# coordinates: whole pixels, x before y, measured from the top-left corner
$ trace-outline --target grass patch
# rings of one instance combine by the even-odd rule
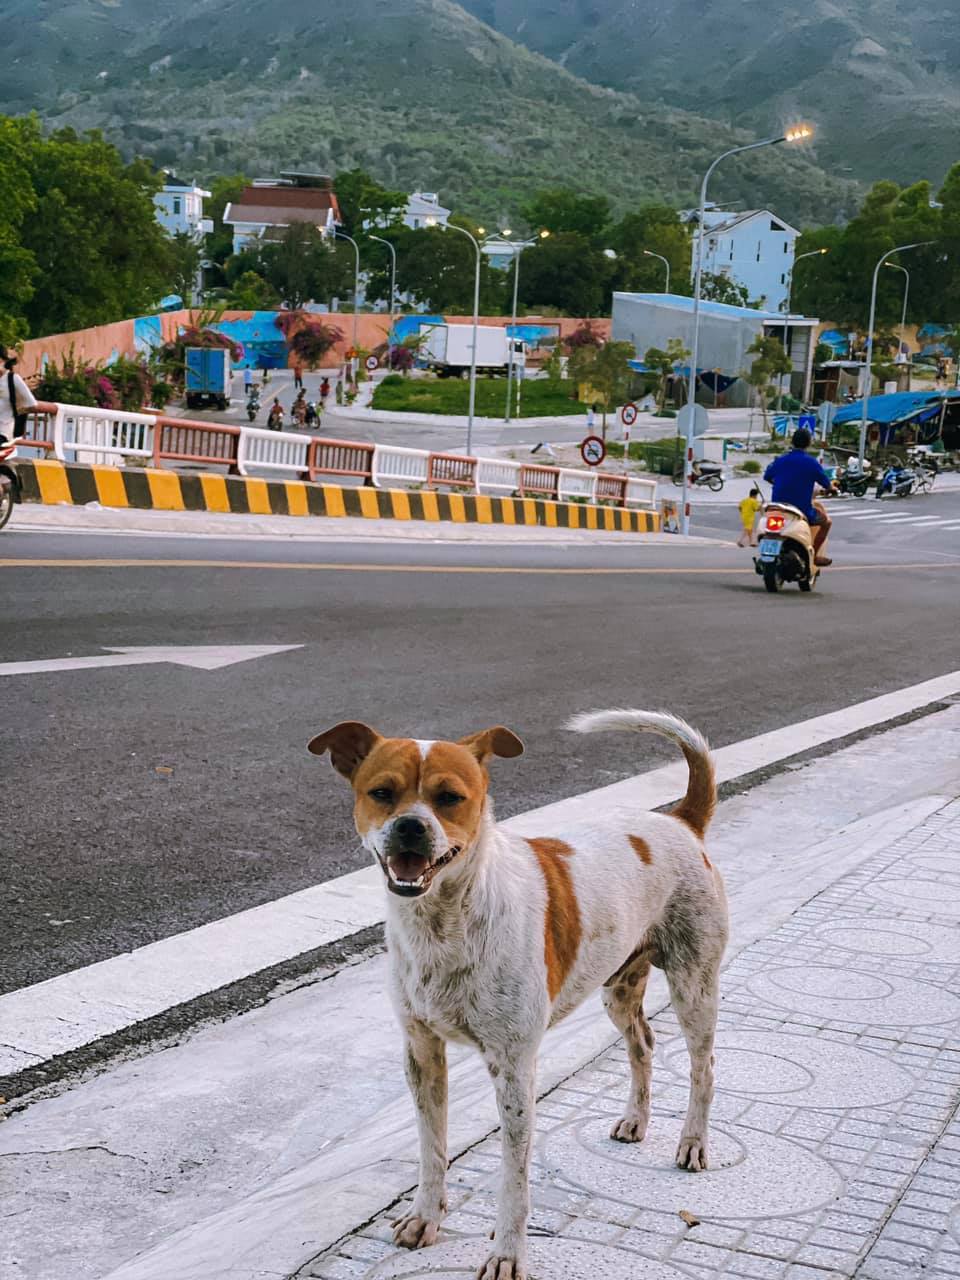
[[[376,387],[371,406],[378,410],[456,415],[467,415],[469,405],[469,379],[386,379]],[[586,413],[586,406],[570,398],[570,383],[558,385],[545,380],[522,382],[520,417],[564,416]],[[480,416],[502,418],[505,412],[507,385],[506,378],[478,378],[476,389],[476,413]],[[511,414],[516,417],[516,393],[515,388],[511,400]]]

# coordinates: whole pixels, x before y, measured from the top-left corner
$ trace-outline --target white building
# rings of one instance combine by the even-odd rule
[[[704,218],[703,271],[725,277],[747,289],[749,302],[769,312],[781,312],[786,309],[798,231],[768,210],[750,210],[739,213],[724,211],[708,205]],[[693,227],[693,261],[695,265],[701,228]],[[687,221],[696,222],[697,211],[688,211],[684,216]]]
[[[340,211],[330,177],[284,171],[278,180],[256,180],[242,191],[239,199],[226,205],[222,221],[233,228],[233,253],[239,253],[261,240],[275,237],[295,222],[310,222],[325,236],[332,237],[340,218]]]
[[[437,193],[416,191],[410,195],[402,220],[404,225],[414,230],[430,226],[445,227],[452,211],[440,205]]]
[[[168,171],[163,189],[154,196],[157,219],[169,235],[184,233],[196,239],[213,231],[213,221],[203,216],[203,200],[210,197],[211,192],[191,183],[183,182]]]

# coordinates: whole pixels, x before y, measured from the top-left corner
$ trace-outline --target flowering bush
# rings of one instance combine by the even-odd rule
[[[591,347],[598,348],[604,346],[604,338],[588,319],[564,339],[567,349],[572,352],[585,347]]]
[[[148,405],[162,407],[169,398],[170,388],[164,383],[157,380],[151,367],[145,360],[121,356],[107,366],[78,361],[72,348],[59,363],[48,362],[35,388],[36,397],[41,400],[137,412]]]
[[[309,369],[316,369],[330,350],[344,339],[344,334],[337,326],[326,324],[320,319],[302,311],[286,311],[278,314],[275,323],[283,334],[290,354]]]

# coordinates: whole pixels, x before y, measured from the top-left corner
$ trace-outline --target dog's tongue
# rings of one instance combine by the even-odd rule
[[[405,881],[415,881],[422,875],[429,865],[429,859],[421,854],[410,851],[391,854],[387,860],[390,869],[398,880]]]

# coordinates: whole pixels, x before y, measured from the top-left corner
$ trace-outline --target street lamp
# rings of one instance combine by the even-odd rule
[[[652,251],[644,249],[642,252],[644,256],[648,256],[659,259],[665,266],[666,272],[666,276],[664,292],[669,295],[670,289],[670,264],[667,258]]]
[[[524,249],[532,247],[537,243],[537,239],[543,240],[549,237],[550,232],[544,229],[540,231],[538,237],[523,241],[512,242],[514,261],[514,273],[511,327],[515,329],[517,321],[518,301],[519,267],[521,254]],[[510,337],[508,331],[508,374],[505,416],[504,421],[508,424],[511,420],[511,403],[514,362],[514,338]],[[508,237],[511,233],[510,229],[503,229],[502,237]]]
[[[466,451],[469,456],[472,451],[472,438],[476,398],[476,377],[481,267],[481,258],[482,252],[480,244],[473,234],[457,224],[447,222],[444,226],[444,230],[451,229],[465,235],[474,247],[476,255],[476,262],[474,288],[473,326],[467,432]],[[484,235],[484,228],[477,227],[479,235]],[[428,225],[435,225],[434,220],[428,219]]]
[[[910,285],[910,274],[908,270],[899,264],[887,262],[885,265],[888,269],[900,270],[905,276],[905,282],[902,313],[899,342],[900,346],[900,351],[898,351],[898,356],[902,353],[905,341],[905,328]]]
[[[896,247],[886,252],[876,264],[873,275],[865,363],[864,384],[862,390],[862,405],[861,426],[858,453],[861,472],[863,468],[867,433],[868,401],[872,384],[873,334],[875,319],[879,271],[893,254],[931,245],[934,241],[918,242]]]
[[[704,222],[707,191],[709,180],[717,166],[725,159],[736,154],[786,142],[796,142],[809,139],[814,131],[807,125],[797,125],[781,135],[727,150],[714,160],[707,170],[702,181],[698,211],[698,229],[694,284],[692,349],[687,401],[688,412],[686,426],[686,459],[683,473],[682,514],[682,533],[689,536],[689,494],[693,445],[693,435],[697,364],[699,352],[700,309],[703,261]]]
[[[388,336],[388,369],[390,364],[390,358],[389,351],[392,340],[392,334],[394,326],[394,314],[396,295],[396,285],[397,263],[396,249],[392,242],[384,238],[368,233],[368,239],[386,245],[390,252],[392,261],[389,303],[390,329]]]
[[[792,305],[792,292],[795,268],[797,263],[807,258],[824,255],[830,252],[828,248],[820,248],[795,257],[790,269],[788,280],[788,286],[783,334],[783,345],[784,351],[788,356],[788,328]],[[782,408],[782,382],[781,391],[780,405]],[[786,374],[788,380],[790,375]]]
[[[355,283],[353,305],[353,348],[355,354],[358,349],[358,298],[360,283],[360,255],[359,246],[354,238],[335,228],[334,235],[338,238],[348,241],[353,246],[355,254]]]

